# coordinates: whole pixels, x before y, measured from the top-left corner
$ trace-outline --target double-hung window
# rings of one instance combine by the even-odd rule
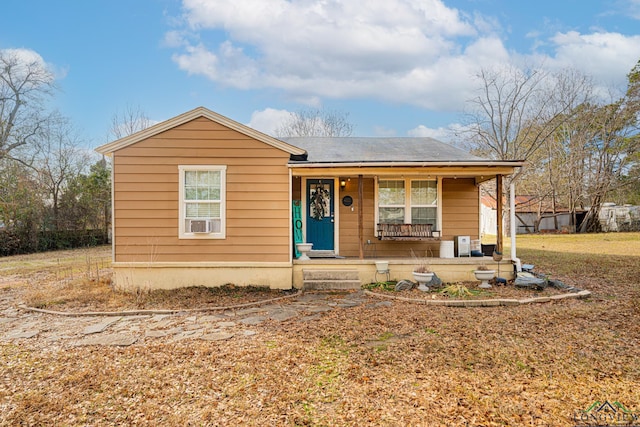
[[[226,182],[226,166],[210,165],[179,166],[180,177],[179,181],[180,205],[180,222],[179,226],[180,238],[225,238],[225,204]]]
[[[438,229],[438,185],[436,180],[394,179],[379,179],[378,184],[378,222],[390,224],[432,224],[434,229]]]
[[[411,223],[416,224],[432,224],[437,230],[437,181],[433,180],[411,180],[410,204],[411,208]]]
[[[406,201],[405,180],[380,180],[378,186],[378,201],[379,223],[401,224],[405,223],[406,209]]]

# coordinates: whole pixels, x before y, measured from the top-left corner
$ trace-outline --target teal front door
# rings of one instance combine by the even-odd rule
[[[334,199],[334,181],[331,179],[309,179],[307,182],[307,196],[306,241],[313,244],[312,250],[334,250],[334,236],[335,222]]]

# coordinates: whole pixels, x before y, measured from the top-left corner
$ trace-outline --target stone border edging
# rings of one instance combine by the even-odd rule
[[[455,307],[484,307],[509,306],[556,301],[567,299],[585,299],[592,295],[588,289],[573,293],[568,293],[546,297],[536,297],[518,300],[514,299],[456,300],[416,299],[398,296],[382,294],[363,289],[364,294],[378,298],[387,299],[392,299],[407,302],[427,305]],[[256,306],[282,300],[297,298],[303,294],[304,290],[300,290],[295,294],[254,302],[222,307],[214,307],[190,309],[162,310],[133,310],[109,312],[105,311],[91,312],[65,312],[41,309],[20,304],[17,308],[28,311],[67,317],[131,316],[142,315],[169,315],[183,313],[191,313],[232,310]]]
[[[585,289],[575,293],[568,293],[544,297],[536,297],[518,300],[516,299],[495,299],[473,300],[446,300],[424,299],[416,299],[391,295],[386,295],[374,292],[368,290],[364,290],[364,294],[380,298],[393,299],[408,302],[427,305],[455,307],[482,307],[511,306],[538,303],[542,303],[574,298],[579,299],[588,298],[592,293]]]
[[[182,313],[192,313],[231,310],[250,307],[282,300],[299,297],[304,292],[300,289],[297,293],[290,295],[254,302],[222,307],[214,307],[190,309],[162,310],[132,310],[113,312],[66,312],[41,309],[27,306],[23,304],[18,305],[18,308],[27,311],[35,312],[52,315],[71,317],[124,316],[147,315],[168,315]]]

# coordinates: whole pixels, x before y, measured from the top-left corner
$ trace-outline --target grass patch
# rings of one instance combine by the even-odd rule
[[[286,295],[287,291],[272,290],[266,287],[252,286],[241,287],[230,284],[218,288],[202,287],[192,287],[173,290],[152,290],[140,288],[133,292],[125,292],[114,289],[111,280],[110,259],[111,247],[93,248],[14,256],[0,259],[0,268],[4,272],[0,279],[0,289],[18,292],[23,302],[32,307],[62,311],[118,311],[140,309],[186,309],[231,306],[275,298]]]
[[[623,256],[640,257],[640,242],[639,233],[627,232],[629,233],[605,233],[583,234],[579,235],[573,234],[548,234],[526,235],[517,235],[516,242],[519,257],[521,249],[543,251],[549,253],[563,253],[563,258],[574,254],[591,256],[596,255],[603,255],[607,256],[616,255]],[[509,253],[510,240],[505,238],[505,253]]]
[[[395,291],[395,287],[397,283],[396,281],[385,281],[381,282],[374,282],[367,284],[363,285],[362,288],[368,290],[380,290],[387,291],[392,292],[390,291]]]
[[[37,308],[72,311],[116,311],[140,309],[170,309],[174,310],[200,308],[230,307],[242,304],[261,301],[284,296],[287,292],[254,286],[240,287],[233,285],[227,285],[215,288],[205,287],[190,287],[171,290],[149,290],[139,289],[134,292],[125,292],[113,289],[109,277],[99,282],[91,280],[81,280],[29,290],[25,292],[25,300],[26,304]]]
[[[452,284],[447,286],[440,290],[442,294],[452,298],[465,298],[484,295],[486,296],[490,295],[490,294],[480,289],[470,289],[466,286],[462,284]]]

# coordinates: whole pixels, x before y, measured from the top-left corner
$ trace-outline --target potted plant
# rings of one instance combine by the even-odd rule
[[[475,275],[476,279],[481,281],[479,288],[487,289],[493,287],[487,282],[495,277],[495,270],[490,270],[486,265],[482,264],[482,265],[478,266],[476,270],[473,271],[474,275]]]
[[[422,291],[429,291],[427,284],[431,282],[434,274],[430,269],[428,264],[420,264],[414,268],[413,273],[414,280],[419,284],[418,289]]]
[[[428,291],[429,289],[427,285],[432,280],[434,273],[430,268],[430,264],[427,258],[418,258],[412,248],[411,252],[412,258],[416,261],[416,265],[413,270],[413,276],[414,280],[419,284],[418,289],[422,291]]]
[[[297,260],[310,260],[308,254],[312,249],[313,244],[311,243],[306,243],[302,242],[304,243],[296,243],[296,247],[300,255]]]

